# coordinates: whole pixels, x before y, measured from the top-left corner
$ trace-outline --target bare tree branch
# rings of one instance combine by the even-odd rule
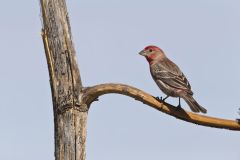
[[[204,126],[211,127],[220,128],[239,131],[240,129],[240,125],[238,121],[222,119],[218,118],[210,117],[193,113],[191,112],[187,112],[183,110],[178,110],[173,106],[169,104],[165,103],[164,104],[155,99],[153,96],[145,92],[133,87],[127,85],[121,84],[114,84],[110,83],[108,84],[102,84],[91,87],[89,87],[84,90],[84,94],[83,99],[84,103],[89,104],[95,100],[100,96],[105,94],[114,93],[120,94],[124,95],[129,96],[150,106],[160,111],[177,118],[188,122],[193,123]]]

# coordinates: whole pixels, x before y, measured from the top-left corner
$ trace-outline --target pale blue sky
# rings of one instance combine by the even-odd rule
[[[161,0],[100,0],[68,0],[68,6],[73,34],[74,43],[76,48],[82,79],[84,86],[89,86],[101,83],[112,82],[125,83],[146,91],[156,96],[164,96],[151,78],[146,60],[137,53],[147,45],[153,44],[162,48],[166,53],[182,70],[188,78],[195,94],[194,96],[202,105],[208,109],[208,115],[230,119],[237,119],[237,110],[240,105],[239,91],[240,87],[240,76],[239,72],[240,64],[240,0],[203,0],[199,1],[185,0],[180,1],[174,0],[165,1]],[[41,27],[39,1],[5,1],[1,3],[0,10],[1,27],[0,31],[1,57],[0,61],[1,87],[0,122],[1,129],[0,138],[0,160],[50,160],[54,159],[53,118],[48,72],[40,33]],[[94,102],[89,112],[87,146],[87,160],[147,160],[157,160],[161,159],[174,160],[206,160],[210,159],[225,160],[240,160],[239,144],[240,133],[231,131],[204,127],[181,121],[153,109],[128,97],[117,95],[107,95],[100,98],[100,102]],[[169,99],[168,102],[177,105],[177,99]],[[184,102],[184,109],[189,110]]]

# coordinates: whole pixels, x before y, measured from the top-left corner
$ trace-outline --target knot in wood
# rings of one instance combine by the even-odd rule
[[[82,112],[88,112],[89,108],[87,104],[81,104],[78,108],[79,111]]]

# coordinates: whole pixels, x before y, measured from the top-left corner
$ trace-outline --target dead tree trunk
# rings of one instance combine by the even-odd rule
[[[109,93],[116,93],[126,95],[134,98],[158,110],[182,120],[193,123],[209,127],[222,128],[233,130],[240,130],[240,126],[238,121],[209,117],[196,114],[182,110],[176,110],[175,107],[169,104],[160,102],[155,99],[149,94],[136,88],[122,84],[105,84],[89,87],[84,89],[82,85],[76,57],[76,53],[73,45],[71,32],[66,5],[65,0],[40,0],[43,24],[42,32],[42,36],[48,65],[52,95],[54,115],[55,139],[55,160],[85,160],[86,154],[85,148],[86,138],[86,128],[88,109],[92,102],[98,98],[98,96]]]
[[[80,73],[78,67],[75,50],[73,45],[71,32],[65,0],[41,0],[43,24],[42,34],[45,51],[47,59],[50,78],[54,114],[55,136],[55,156],[56,160],[85,160],[86,125],[87,119],[88,107],[82,103],[82,85],[80,77]]]

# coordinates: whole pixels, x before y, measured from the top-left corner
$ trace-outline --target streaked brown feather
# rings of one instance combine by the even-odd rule
[[[193,93],[191,90],[191,86],[185,75],[183,74],[177,65],[167,58],[164,58],[164,59],[158,62],[151,65],[151,73],[154,78],[161,81],[174,88],[183,90],[187,92],[188,94],[193,95]]]

